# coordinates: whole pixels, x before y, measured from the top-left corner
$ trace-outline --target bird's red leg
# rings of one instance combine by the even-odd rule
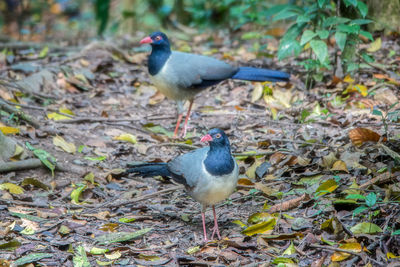
[[[191,110],[193,102],[193,100],[192,98],[189,102],[189,105],[188,112],[187,112],[184,124],[181,134],[181,137],[185,137],[187,132],[187,127],[188,121],[190,117]]]
[[[202,217],[202,222],[203,226],[204,240],[206,242],[208,242],[207,233],[206,233],[205,218],[205,212],[203,212],[201,213]]]
[[[214,234],[217,233],[218,238],[221,239],[221,237],[219,231],[217,219],[214,204],[212,207],[213,211],[214,221],[214,226],[212,235],[211,240],[215,239],[214,238]]]
[[[177,135],[179,128],[183,115],[184,114],[179,114],[178,119],[176,124],[176,128],[175,128],[173,137],[176,138],[177,136]]]

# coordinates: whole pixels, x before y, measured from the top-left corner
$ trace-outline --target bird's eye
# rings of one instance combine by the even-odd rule
[[[221,136],[221,134],[219,133],[215,135],[216,138],[220,138]]]
[[[162,37],[161,36],[157,36],[155,37],[156,41],[158,41],[162,39]]]

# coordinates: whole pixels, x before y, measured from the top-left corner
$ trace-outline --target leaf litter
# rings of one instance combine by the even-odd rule
[[[300,82],[270,84],[225,82],[199,95],[194,104],[187,140],[171,140],[176,117],[174,104],[155,91],[144,68],[146,54],[129,52],[129,62],[123,57],[116,57],[105,47],[98,43],[87,46],[77,58],[73,58],[60,67],[58,57],[47,61],[54,51],[45,47],[36,51],[38,55],[30,64],[21,65],[17,58],[13,67],[1,74],[3,78],[18,73],[22,79],[15,84],[20,91],[0,86],[0,96],[21,105],[23,111],[41,121],[41,127],[32,130],[24,123],[12,119],[1,123],[1,131],[26,146],[30,157],[38,157],[47,168],[26,169],[2,174],[0,189],[0,262],[62,266],[87,266],[119,264],[160,265],[166,266],[208,264],[243,266],[247,264],[315,265],[346,264],[378,265],[396,261],[400,255],[399,189],[399,93],[389,85],[398,82],[378,72],[361,71],[359,77],[332,78],[307,91]],[[228,133],[240,168],[238,190],[216,208],[223,240],[203,244],[199,206],[181,190],[168,191],[172,182],[161,177],[125,179],[120,171],[127,163],[167,161],[191,148],[202,146],[198,137],[212,127],[220,127]],[[243,65],[268,65],[248,49],[251,43],[235,44],[225,49],[230,53],[209,50],[208,37],[192,46],[189,41],[180,41],[180,49],[235,61]],[[305,74],[299,70],[293,61],[268,61],[269,68],[288,70],[300,80],[306,80]],[[385,60],[385,49],[377,40],[367,48]],[[56,169],[60,162],[67,163],[68,169]],[[80,167],[78,172],[72,172],[73,167]],[[38,108],[24,108],[23,104]],[[214,222],[207,220],[207,228]]]

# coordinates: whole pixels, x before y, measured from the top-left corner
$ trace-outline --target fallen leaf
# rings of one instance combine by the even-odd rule
[[[8,190],[8,192],[12,194],[16,194],[16,195],[24,193],[24,189],[21,187],[15,184],[11,183],[2,183],[4,184],[0,184],[0,189],[3,190]]]
[[[302,196],[292,199],[286,201],[272,206],[268,211],[268,212],[272,213],[282,211],[286,211],[296,207],[300,205],[300,202],[304,201],[308,201],[310,199],[308,195],[307,194],[303,194]]]
[[[254,225],[252,225],[243,230],[242,233],[248,236],[252,236],[256,234],[264,233],[270,230],[273,230],[276,224],[276,219],[273,217],[272,216],[269,220],[258,223]]]
[[[137,139],[136,136],[133,135],[128,133],[123,133],[125,134],[122,134],[113,138],[115,140],[125,141],[130,143],[135,144],[137,143]]]
[[[73,154],[76,152],[76,148],[74,144],[73,143],[69,143],[64,140],[65,139],[60,136],[57,136],[53,137],[53,144],[58,147],[59,147],[65,151],[65,152]]]
[[[356,128],[349,131],[349,136],[352,142],[355,146],[360,146],[364,143],[370,141],[374,142],[378,142],[380,140],[381,136],[377,133],[369,129],[365,128]]]
[[[367,51],[372,53],[378,51],[380,49],[382,45],[382,41],[380,37],[379,36],[376,40],[371,43],[367,49]]]

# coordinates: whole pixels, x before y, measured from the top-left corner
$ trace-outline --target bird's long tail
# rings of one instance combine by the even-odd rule
[[[280,71],[265,69],[249,67],[240,67],[238,71],[232,78],[233,79],[252,81],[257,81],[261,82],[266,81],[276,82],[285,81],[289,81],[290,75],[288,73]]]
[[[160,176],[167,177],[171,177],[171,174],[167,167],[167,163],[142,163],[144,164],[140,164],[134,165],[125,172],[128,173],[132,173],[135,175],[145,177]]]

